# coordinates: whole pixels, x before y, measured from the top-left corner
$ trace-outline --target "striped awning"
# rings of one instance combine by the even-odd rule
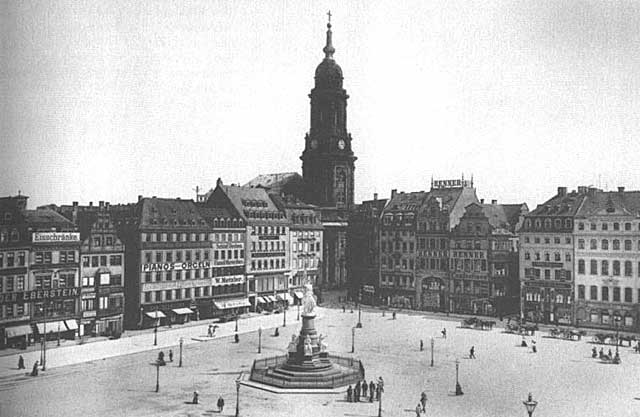
[[[145,314],[149,317],[153,319],[166,318],[165,314],[161,311],[154,311],[150,312],[146,312]]]
[[[78,329],[78,325],[76,320],[65,320],[65,323],[69,331],[70,330],[76,330]]]
[[[245,307],[249,307],[251,304],[247,298],[242,298],[238,299],[218,300],[214,300],[214,304],[216,308],[221,310],[224,309],[238,308]]]
[[[176,314],[181,315],[188,314],[192,314],[193,312],[191,309],[187,308],[179,308],[175,309],[172,309],[172,311]]]
[[[302,299],[304,296],[303,292],[301,291],[294,291],[294,294],[297,298]]]
[[[46,333],[54,333],[59,331],[57,330],[63,331],[67,331],[67,327],[65,326],[64,321],[52,321],[46,323]],[[45,324],[44,322],[42,323],[38,323],[36,324],[38,331],[38,333],[43,334],[45,333]]]
[[[260,296],[256,297],[258,303],[262,304],[266,304],[269,302],[263,297],[258,297]]]

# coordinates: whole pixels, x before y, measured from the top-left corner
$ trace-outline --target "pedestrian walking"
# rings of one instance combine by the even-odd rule
[[[422,412],[426,412],[427,395],[426,392],[423,391],[421,394],[420,403],[422,406]]]
[[[169,351],[169,361],[172,362],[173,362],[173,353],[171,349]]]
[[[380,376],[378,379],[378,384],[380,388],[380,391],[383,392],[384,392],[384,381],[382,377]]]
[[[275,329],[274,336],[277,337],[279,336],[279,329],[277,326]]]
[[[475,355],[475,348],[473,345],[470,350],[470,356],[469,354],[470,359],[474,359],[476,358]]]
[[[373,402],[375,395],[375,391],[376,387],[374,382],[372,381],[370,381],[369,386],[369,395],[370,397],[369,402]]]
[[[354,396],[354,400],[355,402],[359,402],[361,387],[361,383],[362,382],[358,381],[355,387]]]
[[[24,360],[23,356],[21,355],[20,354],[18,361],[18,369],[25,369]]]
[[[376,386],[376,401],[380,401],[380,397],[382,388],[379,382]]]
[[[422,409],[421,404],[419,401],[415,409],[416,415],[416,417],[421,417]]]
[[[537,348],[535,340],[533,340],[531,341],[532,351],[533,353],[537,353]]]
[[[212,337],[212,324],[209,324],[207,334],[208,337]]]
[[[361,387],[362,391],[362,395],[366,400],[367,395],[368,385],[366,381],[366,380],[362,383]]]
[[[198,404],[199,402],[199,393],[196,391],[194,391],[193,396],[192,403],[194,404]]]
[[[393,311],[392,315],[392,319],[395,320],[396,318],[396,311]]]
[[[220,396],[217,401],[218,412],[219,411],[221,413],[223,412],[224,404],[224,399]]]
[[[157,360],[160,366],[162,366],[166,365],[166,363],[164,359],[164,355],[165,356],[163,351],[160,351],[158,355],[158,359]]]
[[[348,402],[352,402],[353,398],[353,389],[351,385],[349,385],[347,391],[347,400]]]
[[[342,308],[343,313],[347,312],[346,311],[346,307],[343,303]]]
[[[420,343],[420,351],[423,351],[424,346],[423,345],[423,341],[421,338]]]
[[[596,347],[593,347],[592,350],[592,358],[597,358],[597,356],[598,356]]]
[[[445,340],[447,337],[447,332],[446,328],[443,328],[442,332],[441,330],[442,336]]]
[[[235,343],[239,343],[239,336],[237,332],[234,337],[234,339]]]
[[[38,376],[38,365],[39,367],[38,361],[35,361],[35,362],[32,369],[31,376]]]

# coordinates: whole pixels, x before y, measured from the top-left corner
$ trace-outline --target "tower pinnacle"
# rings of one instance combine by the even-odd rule
[[[329,10],[327,14],[328,16],[327,31],[326,40],[326,46],[322,49],[325,54],[325,59],[333,59],[333,54],[335,51],[335,49],[332,44],[331,17],[332,16],[330,11]]]

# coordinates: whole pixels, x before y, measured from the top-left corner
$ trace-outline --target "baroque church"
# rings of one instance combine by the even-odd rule
[[[356,158],[352,149],[352,138],[347,129],[347,101],[349,97],[343,86],[343,74],[341,68],[334,59],[335,50],[332,40],[332,26],[329,19],[326,35],[326,44],[323,49],[324,58],[317,67],[315,73],[315,84],[309,95],[311,118],[309,133],[305,134],[304,147],[301,157],[302,163],[302,177],[297,173],[282,173],[259,175],[244,186],[264,188],[270,193],[312,204],[320,211],[323,228],[323,261],[320,285],[326,288],[344,287],[347,283],[346,249],[347,245],[346,238],[349,214],[354,209],[354,163]]]

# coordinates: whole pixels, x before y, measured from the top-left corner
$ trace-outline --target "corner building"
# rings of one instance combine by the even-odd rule
[[[576,215],[574,231],[575,235],[575,257],[574,261],[575,275],[575,324],[608,330],[639,331],[640,309],[640,191],[625,191],[623,186],[616,191],[604,191],[594,188],[580,187],[579,190],[586,196]]]

